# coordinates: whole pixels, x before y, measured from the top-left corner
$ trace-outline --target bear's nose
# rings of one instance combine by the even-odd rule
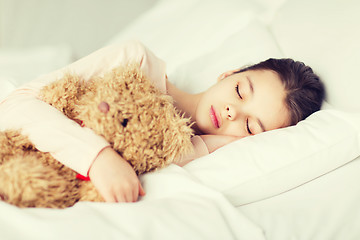
[[[109,111],[110,107],[108,103],[103,101],[98,105],[98,108],[101,112],[106,113]]]

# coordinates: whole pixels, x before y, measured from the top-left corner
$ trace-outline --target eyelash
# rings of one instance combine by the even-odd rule
[[[240,98],[241,99],[243,99],[239,91],[239,85],[237,84],[235,88],[236,92]]]
[[[251,135],[253,135],[253,134],[250,129],[249,127],[248,120],[247,118],[246,123],[246,125],[248,133]]]

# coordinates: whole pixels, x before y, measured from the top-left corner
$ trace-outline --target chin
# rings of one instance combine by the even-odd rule
[[[212,134],[210,135],[217,135],[220,133],[216,133],[218,132],[211,128],[210,129],[208,128],[202,128],[204,129],[200,129],[200,132],[203,134],[208,135]]]
[[[207,128],[200,125],[195,125],[193,129],[194,129],[196,134],[201,135],[211,134],[209,130],[208,128],[207,130]]]

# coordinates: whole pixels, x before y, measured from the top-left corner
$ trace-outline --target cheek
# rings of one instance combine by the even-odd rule
[[[245,131],[244,126],[243,126],[238,122],[229,122],[227,127],[224,126],[223,132],[220,134],[234,136],[239,137],[243,137],[247,136],[246,132]]]
[[[195,114],[195,121],[197,126],[201,132],[208,133],[209,130],[210,118],[208,115],[207,105],[200,102],[197,107]]]
[[[201,119],[202,119],[208,115],[210,107],[214,103],[209,95],[210,94],[204,94],[201,98],[197,104],[196,108],[195,115],[196,120]]]

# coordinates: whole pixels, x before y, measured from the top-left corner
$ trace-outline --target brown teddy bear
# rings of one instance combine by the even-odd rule
[[[138,175],[166,166],[182,155],[192,151],[191,137],[192,133],[189,119],[183,117],[174,107],[171,97],[163,94],[143,75],[137,65],[128,65],[116,68],[102,77],[98,77],[86,82],[76,76],[69,74],[42,89],[41,96],[44,101],[61,111],[67,116],[83,126],[91,129],[97,134],[103,136],[118,153],[131,164]],[[80,201],[104,201],[90,181],[83,181],[77,178],[77,173],[57,161],[48,153],[38,151],[32,143],[18,130],[10,130],[0,133],[0,196],[3,201],[21,207],[39,207],[62,208],[69,207]]]

